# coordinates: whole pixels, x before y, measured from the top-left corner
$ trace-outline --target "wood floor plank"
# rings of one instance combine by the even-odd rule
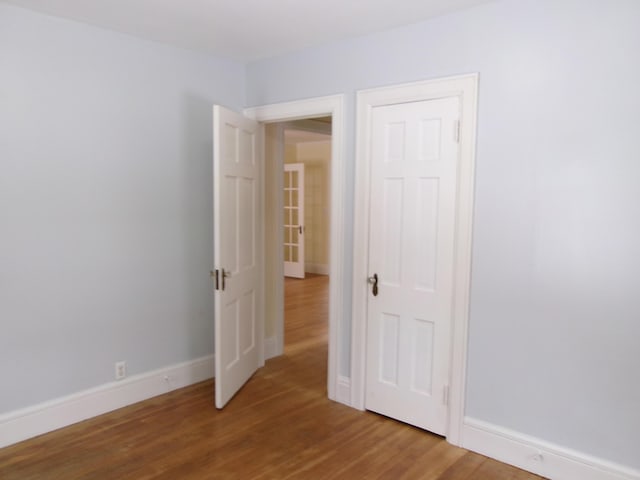
[[[462,457],[450,467],[440,476],[438,480],[469,480],[474,479],[474,473],[484,462],[488,460],[486,457],[470,452],[466,452],[463,457]]]
[[[535,480],[539,477],[450,445],[440,437],[370,412],[361,412],[328,400],[326,391],[328,276],[311,275],[306,280],[286,279],[285,353],[259,370],[221,412],[214,407],[214,381],[202,382],[0,450],[0,476],[1,480],[150,479],[156,480],[249,479],[262,480],[313,479]]]

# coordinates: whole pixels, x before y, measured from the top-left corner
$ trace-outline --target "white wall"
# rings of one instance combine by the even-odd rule
[[[244,67],[239,64],[0,4],[0,379],[0,414],[112,381],[115,360],[126,360],[130,376],[213,353],[213,303],[208,273],[213,264],[212,243],[211,104],[218,102],[239,110],[244,105]]]
[[[470,72],[480,72],[479,114],[467,410],[468,416],[631,467],[640,468],[640,384],[637,380],[640,363],[640,292],[637,279],[640,274],[640,90],[640,3],[636,0],[506,0],[399,29],[252,63],[247,67],[247,103],[252,106],[337,93],[347,93],[348,185],[353,186],[354,91],[360,89]],[[347,195],[345,222],[347,251],[352,246],[353,200]],[[349,372],[349,324],[345,324],[341,358],[342,374]]]

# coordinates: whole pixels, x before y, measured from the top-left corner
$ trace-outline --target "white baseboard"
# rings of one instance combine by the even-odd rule
[[[115,410],[213,377],[214,373],[214,356],[210,355],[191,361],[167,367],[131,377],[36,405],[0,415],[0,448]]]
[[[640,480],[640,471],[619,465],[576,451],[555,445],[545,441],[481,421],[467,417],[464,421],[463,447],[467,449],[515,466],[553,480]]]
[[[305,272],[308,273],[324,275],[329,275],[329,265],[323,264],[322,264],[305,263]]]
[[[279,356],[283,354],[283,349],[278,340],[277,336],[273,336],[268,338],[265,338],[264,343],[264,348],[265,360]]]
[[[350,378],[339,375],[337,383],[336,396],[335,400],[348,406],[351,406],[351,382]]]

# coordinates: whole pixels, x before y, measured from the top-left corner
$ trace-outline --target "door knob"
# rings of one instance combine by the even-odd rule
[[[375,296],[379,295],[378,294],[378,277],[377,273],[373,273],[375,274],[367,279],[368,283],[372,285],[372,294]]]

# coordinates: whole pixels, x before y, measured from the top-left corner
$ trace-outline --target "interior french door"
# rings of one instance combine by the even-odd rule
[[[304,163],[293,163],[291,164],[285,164],[284,173],[284,275],[290,277],[305,278],[304,217]]]
[[[212,274],[215,284],[215,398],[216,408],[222,408],[252,375],[262,363],[263,315],[263,230],[262,193],[263,187],[262,156],[262,129],[261,125],[234,112],[216,105],[213,110],[214,164],[214,250],[216,269]]]
[[[370,287],[367,308],[367,324],[365,408],[439,434],[446,434],[453,283],[453,260],[458,143],[459,101],[457,97],[373,107],[372,128],[369,251],[368,267]]]

